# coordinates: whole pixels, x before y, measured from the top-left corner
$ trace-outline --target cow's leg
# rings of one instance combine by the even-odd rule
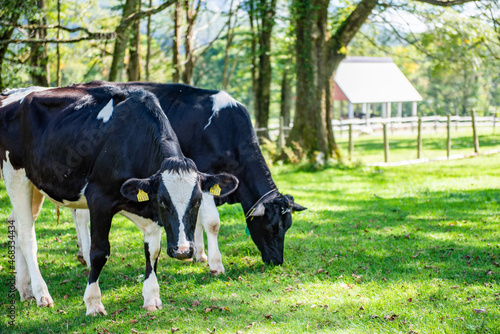
[[[157,260],[159,256],[161,248],[161,233],[162,231],[160,226],[153,222],[151,227],[144,233],[144,244],[146,260],[146,268],[145,279],[143,289],[144,308],[149,311],[153,311],[162,308],[162,303],[160,297],[158,280],[157,279]]]
[[[201,219],[200,215],[201,209],[198,213],[197,221],[195,229],[194,240],[195,247],[196,251],[195,254],[195,258],[197,262],[205,262],[207,261],[207,257],[205,253],[204,245],[203,228]]]
[[[15,218],[14,212],[12,212],[7,221],[14,227],[15,257],[16,286],[20,294],[21,301],[27,300],[33,298],[33,294],[30,283],[31,283],[28,266],[25,258],[20,247],[18,232],[19,227]],[[44,195],[39,192],[37,188],[33,186],[32,212],[33,220],[35,222],[42,208],[44,197]]]
[[[199,212],[199,217],[207,235],[208,255],[208,262],[211,274],[217,274],[224,273],[224,268],[220,251],[219,251],[217,238],[220,226],[220,220],[218,211],[213,196],[207,193],[203,193],[202,201]]]
[[[14,212],[12,212],[8,219],[9,224],[14,227],[15,258],[16,283],[16,287],[19,292],[21,301],[27,300],[33,298],[34,298],[30,283],[31,283],[28,266],[25,258],[22,252],[19,241],[18,233],[19,227],[15,218]]]
[[[8,160],[3,165],[3,171],[6,189],[13,207],[16,222],[15,224],[17,236],[18,251],[20,250],[25,261],[19,258],[20,264],[19,270],[27,276],[26,269],[27,267],[31,281],[31,290],[39,306],[53,306],[53,301],[50,295],[46,284],[41,275],[37,261],[37,248],[32,209],[33,193],[33,185],[27,178],[24,169],[15,170]],[[24,297],[29,297],[29,290],[26,290],[26,279],[21,279],[18,285],[23,291]]]
[[[74,221],[75,227],[77,233],[79,252],[78,250],[77,259],[84,265],[90,267],[90,240],[89,225],[90,217],[89,210],[79,209],[71,209],[71,213]]]
[[[101,300],[101,293],[98,282],[99,276],[110,254],[109,232],[113,215],[111,214],[109,208],[106,210],[91,209],[95,206],[89,203],[91,222],[91,237],[90,258],[91,268],[87,287],[84,295],[84,299],[87,309],[86,315],[107,314]]]
[[[157,278],[157,260],[159,256],[161,248],[161,239],[162,227],[152,220],[141,217],[137,215],[126,212],[121,213],[135,223],[138,228],[144,233],[144,245],[146,261],[146,268],[145,279],[143,287],[143,295],[144,303],[143,308],[149,311],[153,311],[161,308],[162,304],[159,292],[159,286]]]

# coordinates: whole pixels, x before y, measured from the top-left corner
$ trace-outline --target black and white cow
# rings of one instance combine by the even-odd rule
[[[153,310],[161,307],[158,282],[156,276],[156,265],[160,250],[161,229],[166,230],[169,256],[180,259],[191,258],[194,252],[194,232],[203,192],[213,189],[216,195],[226,196],[236,189],[238,182],[236,178],[228,174],[211,175],[198,172],[195,163],[183,155],[177,137],[154,95],[141,89],[102,86],[96,87],[85,86],[42,90],[30,89],[19,90],[0,97],[0,165],[15,215],[17,287],[23,300],[34,295],[39,305],[50,306],[54,304],[39,270],[36,258],[37,250],[32,211],[32,195],[34,186],[58,205],[71,208],[89,208],[91,222],[90,271],[88,283],[84,296],[88,314],[105,313],[98,282],[99,275],[110,254],[109,232],[113,216],[119,213],[132,220],[144,233],[146,271],[143,289],[144,309]]]
[[[148,90],[157,97],[177,136],[184,154],[195,162],[200,171],[211,173],[227,172],[235,176],[239,179],[238,189],[229,196],[222,196],[215,199],[209,194],[204,194],[202,205],[206,206],[206,212],[214,212],[200,222],[207,232],[208,250],[208,260],[212,273],[224,272],[217,244],[217,235],[220,223],[216,205],[240,203],[245,213],[247,226],[253,241],[257,246],[265,263],[282,264],[284,260],[284,243],[285,233],[292,224],[291,212],[306,210],[302,206],[294,202],[294,197],[280,193],[272,178],[271,173],[262,155],[248,112],[245,107],[223,91],[207,90],[181,84],[166,84],[135,82],[127,83],[114,83],[96,81],[76,86],[89,87],[107,85]],[[202,230],[198,224],[195,236],[196,250],[196,260],[205,260]]]

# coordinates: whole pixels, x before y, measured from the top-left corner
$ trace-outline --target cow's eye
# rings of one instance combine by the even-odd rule
[[[162,208],[167,209],[167,205],[165,201],[164,200],[160,200],[159,203],[159,204]]]

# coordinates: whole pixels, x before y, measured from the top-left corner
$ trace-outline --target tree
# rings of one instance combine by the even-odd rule
[[[253,63],[252,74],[254,94],[255,126],[258,128],[267,128],[269,119],[269,111],[271,91],[272,72],[271,63],[271,39],[273,28],[275,24],[276,6],[276,0],[248,0],[248,10],[253,37],[252,38]],[[269,132],[266,130],[259,133],[261,137],[269,138]]]
[[[379,3],[378,0],[361,0],[347,17],[336,25],[336,29],[332,33],[328,27],[328,8],[330,4],[330,0],[293,0],[293,6],[296,24],[297,90],[297,101],[294,125],[287,142],[297,141],[303,148],[313,162],[322,160],[321,155],[327,158],[334,154],[340,158],[340,153],[335,142],[331,126],[331,103],[333,77],[338,66],[345,57],[348,45]],[[473,0],[417,0],[419,1],[441,6],[449,6],[466,3]]]

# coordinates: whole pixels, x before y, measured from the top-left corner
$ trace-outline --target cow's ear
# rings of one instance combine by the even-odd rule
[[[307,208],[302,206],[299,204],[294,202],[292,208],[292,212],[301,211],[303,211],[307,209]]]
[[[230,174],[226,173],[222,173],[214,175],[200,173],[201,181],[201,188],[203,192],[207,192],[212,195],[219,197],[226,196],[234,192],[237,188],[239,183],[238,179],[234,176]]]
[[[154,186],[155,182],[151,178],[141,179],[137,179],[133,178],[128,180],[122,185],[121,190],[121,194],[126,198],[132,201],[137,202],[143,202],[150,201],[153,197],[155,193],[154,190]]]

